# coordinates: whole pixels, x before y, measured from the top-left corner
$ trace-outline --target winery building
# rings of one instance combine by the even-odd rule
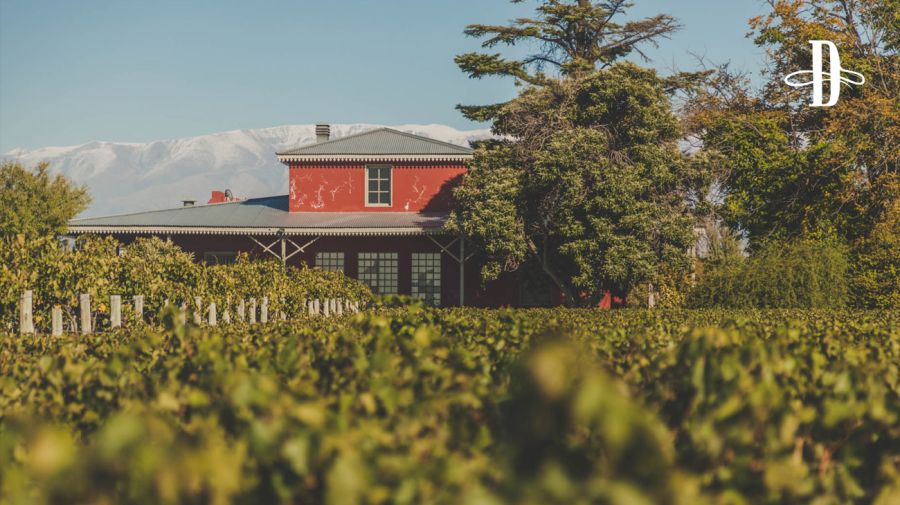
[[[479,276],[478,252],[461,237],[448,234],[443,229],[452,205],[452,188],[459,183],[473,154],[471,149],[386,128],[330,140],[328,125],[316,126],[317,142],[276,154],[288,170],[288,195],[238,200],[216,191],[208,204],[105,217],[77,219],[70,222],[69,233],[111,235],[126,244],[139,236],[158,236],[170,240],[202,261],[214,263],[231,262],[239,251],[258,257],[273,256],[286,263],[341,271],[368,284],[378,294],[406,294],[439,306],[467,305],[488,306],[550,304],[559,301],[549,288],[537,290],[514,273],[484,285]]]

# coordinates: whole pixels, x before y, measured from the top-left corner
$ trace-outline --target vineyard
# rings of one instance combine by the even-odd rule
[[[174,309],[163,313],[164,324],[85,335],[0,336],[0,501],[7,503],[534,503],[879,503],[900,503],[900,315],[893,312],[554,310],[439,310],[410,305],[327,319],[304,315],[265,326],[241,324],[211,328],[182,323]]]

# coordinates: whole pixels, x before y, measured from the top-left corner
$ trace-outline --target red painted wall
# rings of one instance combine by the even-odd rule
[[[464,164],[410,164],[392,163],[392,201],[390,207],[366,207],[366,164],[345,164],[291,165],[289,171],[289,208],[291,212],[305,211],[316,212],[385,212],[420,212],[447,211],[450,207],[452,187],[459,183],[466,169]]]

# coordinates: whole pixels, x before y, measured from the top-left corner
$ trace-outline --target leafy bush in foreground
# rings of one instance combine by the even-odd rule
[[[894,503],[900,495],[900,322],[897,313],[773,311],[729,312],[720,311],[428,310],[411,307],[333,320],[313,319],[266,327],[237,326],[212,330],[183,326],[71,338],[0,338],[0,489],[9,503],[105,502],[110,503],[777,503]]]

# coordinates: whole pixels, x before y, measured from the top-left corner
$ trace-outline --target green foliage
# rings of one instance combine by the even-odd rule
[[[693,240],[691,232],[693,218],[687,201],[702,179],[681,153],[677,144],[681,131],[662,80],[654,71],[621,62],[601,71],[541,88],[531,88],[503,107],[494,124],[494,131],[507,139],[480,145],[463,184],[454,191],[459,203],[449,226],[475,241],[487,257],[481,274],[489,280],[503,272],[514,270],[530,259],[537,260],[545,273],[567,295],[568,303],[596,303],[607,290],[626,292],[641,282],[655,281],[664,273],[676,277],[690,265],[686,253]]]
[[[3,161],[0,165],[0,235],[7,237],[22,234],[29,238],[65,233],[68,221],[85,209],[91,200],[85,187],[77,187],[60,175],[51,178],[48,163],[41,163],[33,170],[29,170],[17,162]]]
[[[864,308],[900,308],[900,200],[897,200],[880,221],[876,223],[870,235],[857,241],[853,248],[853,260],[850,279],[854,305]]]
[[[537,52],[518,60],[507,59],[498,53],[488,54],[475,52],[458,55],[454,61],[469,77],[478,79],[488,76],[513,77],[517,82],[538,86],[548,85],[552,80],[545,71],[565,77],[580,76],[608,66],[634,52],[644,56],[640,46],[656,43],[677,30],[679,26],[674,18],[663,14],[623,23],[618,22],[626,13],[632,4],[623,0],[603,1],[579,0],[575,1],[555,0],[541,0],[534,18],[518,18],[508,26],[473,24],[466,27],[465,34],[477,38],[483,38],[482,49],[492,49],[498,46],[538,46]],[[465,116],[475,121],[485,121],[496,118],[501,109],[499,105],[482,106],[458,106]],[[523,0],[511,0],[516,4]]]
[[[797,239],[790,241],[775,241],[769,242],[746,259],[739,255],[725,255],[711,258],[703,264],[699,281],[689,296],[689,304],[696,307],[767,308],[813,308],[844,307],[849,303],[847,287],[849,262],[847,249],[831,240]]]
[[[48,326],[50,310],[53,305],[61,305],[74,324],[79,292],[91,294],[98,318],[108,317],[109,295],[143,295],[145,311],[149,314],[159,313],[166,301],[178,305],[184,303],[193,308],[194,297],[202,297],[204,304],[215,301],[220,309],[237,304],[239,299],[268,297],[270,310],[293,314],[303,311],[302,300],[317,298],[345,298],[365,303],[372,299],[371,291],[363,284],[338,273],[293,267],[283,268],[281,263],[275,260],[253,261],[241,254],[234,265],[208,266],[196,263],[192,255],[183,251],[175,245],[155,237],[137,239],[126,247],[109,237],[85,236],[79,238],[73,251],[67,251],[55,239],[48,237],[30,239],[20,236],[0,238],[0,328],[11,330],[17,321],[19,297],[27,289],[34,291],[35,323],[40,331]]]
[[[896,0],[780,0],[770,3],[771,11],[750,21],[756,44],[765,49],[769,60],[765,80],[771,84],[757,92],[749,88],[749,81],[723,68],[689,109],[693,131],[703,143],[702,158],[718,176],[725,195],[722,215],[734,229],[746,231],[751,244],[774,236],[788,237],[821,232],[833,233],[848,243],[867,236],[882,214],[900,197],[900,67],[897,41],[900,36]],[[867,82],[861,86],[842,86],[840,101],[833,107],[809,107],[809,88],[795,89],[781,83],[784,76],[799,69],[810,68],[810,40],[832,40],[840,50],[842,66],[864,74]]]
[[[0,335],[0,488],[8,503],[620,503],[892,503],[900,489],[900,325],[896,312],[744,311],[436,310],[417,307],[336,320],[308,319],[273,326],[202,328],[174,325],[164,332],[147,328],[75,337]]]

